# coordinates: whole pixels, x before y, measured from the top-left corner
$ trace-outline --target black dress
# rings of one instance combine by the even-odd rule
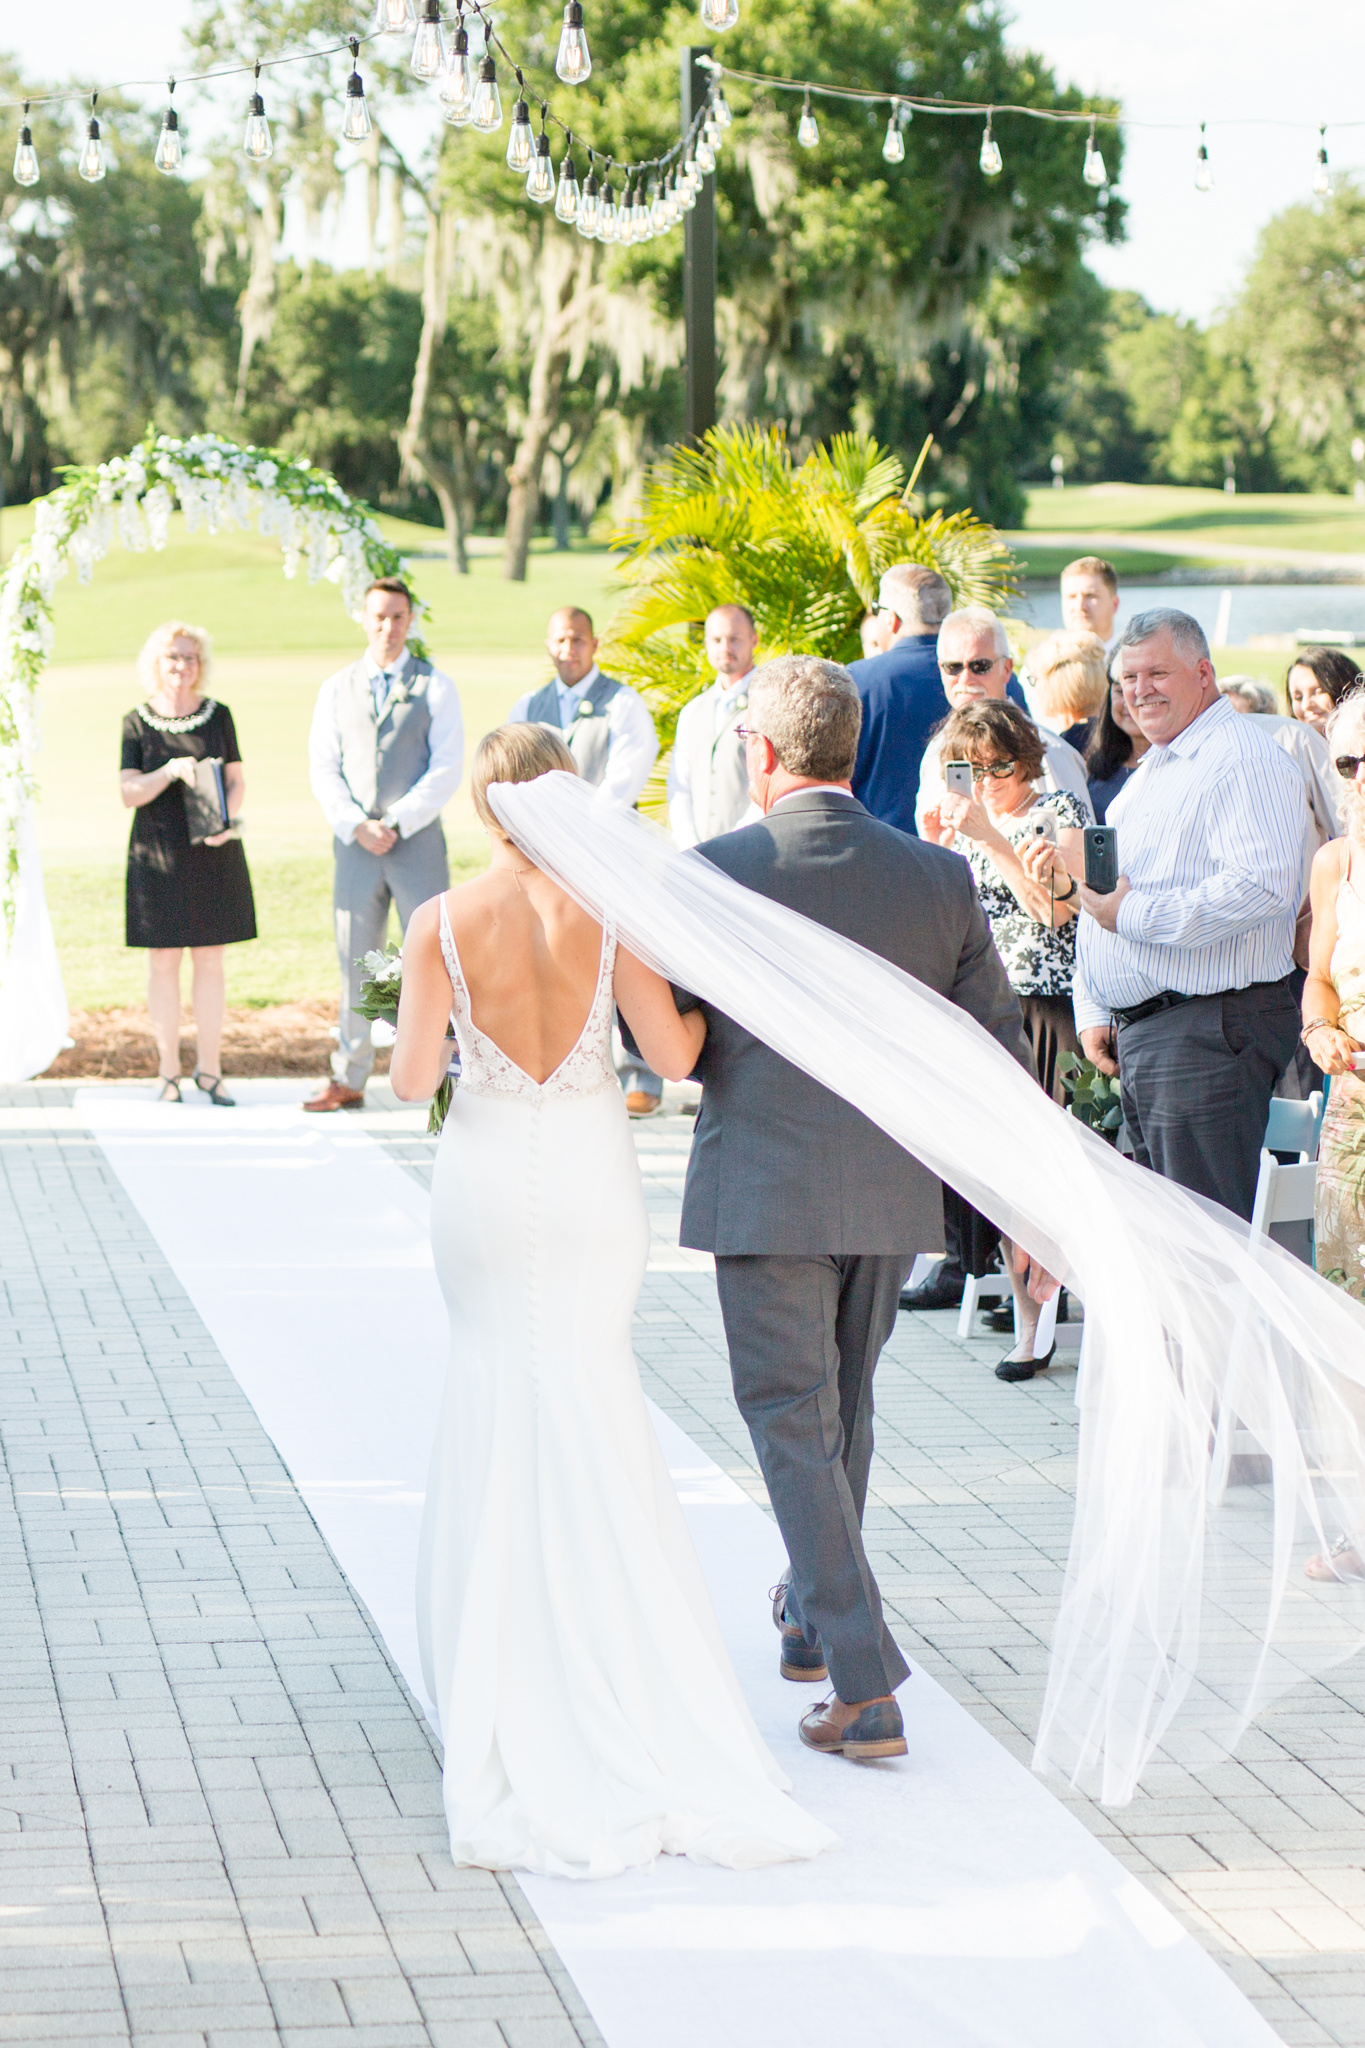
[[[247,941],[257,936],[253,894],[244,849],[237,839],[218,847],[190,844],[182,783],[173,780],[160,796],[134,810],[128,854],[126,894],[126,945],[136,948],[208,947]],[[143,705],[124,716],[121,769],[149,774],[176,756],[221,758],[225,765],[242,760],[229,709],[206,696],[198,711],[183,718],[165,718]]]

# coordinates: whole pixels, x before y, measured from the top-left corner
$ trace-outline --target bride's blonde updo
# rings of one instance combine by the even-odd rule
[[[555,771],[577,772],[575,760],[559,733],[548,727],[532,723],[506,724],[485,735],[478,746],[471,771],[471,796],[476,813],[485,828],[503,838],[507,836],[485,794],[489,784],[526,782]]]

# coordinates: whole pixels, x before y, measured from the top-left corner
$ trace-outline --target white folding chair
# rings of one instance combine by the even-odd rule
[[[1317,1162],[1315,1158],[1288,1165],[1279,1164],[1267,1148],[1261,1150],[1258,1180],[1249,1234],[1253,1247],[1258,1238],[1269,1237],[1272,1225],[1291,1223],[1313,1223]]]
[[[998,1302],[1012,1300],[1012,1286],[1008,1275],[1000,1271],[977,1277],[968,1275],[965,1282],[957,1333],[959,1340],[972,1335],[973,1317],[979,1307],[989,1302]]]
[[[1271,1152],[1297,1152],[1302,1160],[1313,1160],[1317,1158],[1324,1103],[1323,1093],[1316,1091],[1305,1101],[1272,1099],[1263,1141],[1264,1148]]]

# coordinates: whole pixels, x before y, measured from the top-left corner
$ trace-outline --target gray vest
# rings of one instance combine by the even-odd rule
[[[610,746],[609,704],[624,686],[617,680],[600,675],[580,700],[577,715],[568,728],[562,727],[557,684],[548,684],[533,696],[527,708],[526,722],[543,724],[561,732],[583,779],[597,787],[606,776]]]
[[[744,743],[736,735],[735,726],[743,721],[748,696],[742,692],[718,735],[715,730],[715,701],[709,689],[684,708],[675,743],[684,753],[690,767],[693,817],[700,842],[736,828],[751,803]]]
[[[335,695],[335,708],[341,743],[341,771],[354,799],[368,817],[379,818],[420,780],[429,767],[431,714],[428,693],[432,664],[411,657],[398,682],[391,690],[381,718],[377,719],[368,668],[363,657],[343,674]]]

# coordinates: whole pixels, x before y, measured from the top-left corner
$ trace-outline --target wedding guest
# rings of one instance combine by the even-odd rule
[[[902,831],[916,834],[914,797],[921,763],[930,734],[948,712],[935,658],[936,634],[952,603],[950,587],[938,572],[917,563],[900,563],[889,568],[881,575],[875,612],[887,641],[885,651],[848,665],[862,704],[862,722],[852,790],[872,816]]]
[[[1023,711],[1009,702],[982,700],[952,714],[938,737],[939,761],[969,760],[974,771],[971,797],[946,791],[937,810],[926,815],[927,836],[964,853],[972,869],[980,901],[1020,1009],[1039,1083],[1060,1104],[1065,1098],[1056,1067],[1061,1052],[1079,1052],[1071,1001],[1079,888],[1063,857],[1081,858],[1080,832],[1090,820],[1078,797],[1067,791],[1043,797],[1035,786],[1042,773],[1043,740]],[[1016,1342],[996,1367],[996,1376],[1009,1382],[1027,1380],[1051,1363],[1056,1345],[1040,1360],[1033,1349],[1040,1308],[1015,1270],[1012,1245],[1004,1239],[1005,1265],[1014,1286]],[[1042,836],[1038,821],[1050,813],[1058,844]]]
[[[884,611],[877,605],[864,614],[859,623],[859,634],[863,659],[886,652],[892,643],[892,614]]]
[[[1324,735],[1328,719],[1342,698],[1361,684],[1363,671],[1344,650],[1328,647],[1311,647],[1298,652],[1286,675],[1286,686],[1291,716],[1312,726]]]
[[[1063,569],[1059,578],[1063,627],[1068,633],[1094,635],[1104,644],[1107,654],[1112,652],[1116,621],[1120,606],[1117,573],[1107,559],[1092,555],[1076,559]]]
[[[561,732],[584,779],[604,789],[607,800],[626,808],[633,807],[644,788],[659,752],[653,719],[641,696],[629,686],[602,673],[596,658],[599,643],[589,613],[571,605],[553,613],[547,629],[547,647],[557,679],[519,698],[508,715],[508,723],[533,722]]]
[[[1149,743],[1126,704],[1121,683],[1112,679],[1106,699],[1102,702],[1085,758],[1088,775],[1088,791],[1096,822],[1102,825],[1106,822],[1107,809],[1148,751]]]
[[[758,637],[752,613],[739,603],[714,607],[704,623],[704,646],[715,680],[684,706],[678,720],[667,779],[670,825],[676,845],[685,850],[714,835],[735,828],[749,813],[758,816],[750,798],[744,746],[736,730],[747,704],[747,681],[753,670]]]
[[[1293,1056],[1299,1026],[1291,990],[1295,920],[1300,900],[1308,816],[1299,773],[1256,718],[1242,717],[1219,695],[1203,629],[1185,613],[1163,608],[1135,616],[1121,636],[1118,660],[1126,702],[1152,747],[1140,774],[1110,805],[1123,869],[1114,892],[1101,895],[1082,884],[1074,1000],[1083,1048],[1102,1071],[1120,1076],[1126,1129],[1137,1161],[1250,1219],[1270,1095]]]
[[[1238,712],[1261,716],[1275,716],[1279,709],[1273,690],[1267,683],[1256,677],[1239,674],[1220,678],[1218,682],[1219,693],[1227,698]]]
[[[212,651],[204,629],[173,620],[155,628],[140,652],[137,667],[146,700],[123,720],[120,789],[123,805],[133,810],[126,874],[126,945],[149,952],[148,1009],[157,1048],[161,1102],[180,1103],[180,976],[183,950],[190,950],[197,1053],[194,1083],[215,1106],[235,1106],[221,1083],[221,1045],[225,1008],[225,948],[257,937],[253,892],[242,843],[231,829],[191,844],[185,800],[198,760],[219,759],[229,819],[236,825],[244,805],[244,771],[231,712],[206,692]]]
[[[1029,708],[1043,736],[1056,736],[1083,755],[1092,737],[1097,715],[1109,692],[1108,659],[1103,641],[1090,632],[1060,632],[1035,644],[1029,651],[1028,662],[1033,688]]]
[[[310,783],[334,838],[334,918],[341,983],[338,1045],[330,1081],[303,1109],[321,1113],[361,1107],[374,1056],[369,1023],[356,1009],[364,973],[358,963],[366,952],[383,946],[393,903],[404,931],[414,909],[449,885],[447,854],[440,813],[460,784],[465,740],[460,702],[452,680],[406,647],[414,616],[412,593],[399,577],[384,577],[372,583],[365,595],[362,617],[367,653],[323,682],[309,736]]]
[[[1022,706],[1022,694],[1013,676],[1013,659],[1004,625],[994,613],[983,607],[967,607],[948,614],[940,628],[937,643],[937,663],[948,704],[954,711],[984,699],[1003,700],[1010,695]],[[1045,791],[1067,789],[1080,798],[1088,814],[1089,802],[1085,764],[1079,754],[1063,740],[1045,735],[1042,780]],[[944,790],[937,749],[932,747],[924,754],[915,807],[917,822],[938,805]]]

